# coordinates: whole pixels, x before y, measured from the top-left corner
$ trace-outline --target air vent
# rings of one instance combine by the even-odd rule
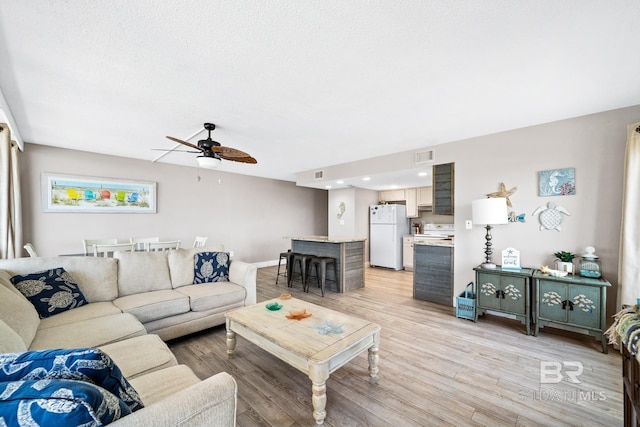
[[[415,152],[415,163],[418,164],[433,162],[435,161],[435,155],[434,150],[427,150],[425,151]]]
[[[315,171],[314,174],[314,180],[319,180],[324,178],[324,171],[320,170],[321,171]]]

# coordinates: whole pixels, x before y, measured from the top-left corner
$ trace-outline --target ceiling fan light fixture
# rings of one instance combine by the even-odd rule
[[[209,169],[217,169],[221,164],[221,159],[215,157],[207,156],[199,156],[196,158],[198,163],[199,167]]]

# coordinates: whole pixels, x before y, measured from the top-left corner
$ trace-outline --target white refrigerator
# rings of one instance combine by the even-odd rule
[[[374,205],[370,206],[370,262],[371,266],[384,267],[400,271],[403,267],[403,253],[402,240],[404,235],[410,234],[408,221],[406,217],[406,207],[402,205],[388,204],[390,205]]]

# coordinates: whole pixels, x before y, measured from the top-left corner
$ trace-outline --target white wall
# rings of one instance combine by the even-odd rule
[[[297,186],[289,182],[187,167],[56,148],[27,143],[22,158],[22,177],[25,241],[31,241],[42,256],[82,252],[82,239],[116,237],[125,242],[132,236],[158,236],[164,239],[179,239],[185,247],[191,247],[196,235],[208,236],[211,242],[220,242],[235,253],[235,258],[251,262],[266,262],[278,259],[278,254],[290,248],[290,241],[284,237],[304,235],[327,235],[327,192]],[[42,172],[151,181],[157,182],[157,214],[43,213],[41,206],[40,176]],[[199,173],[201,181],[195,180]]]
[[[347,189],[328,190],[328,236],[334,238],[342,238],[365,237],[356,235],[356,188],[345,188]]]
[[[507,188],[518,187],[511,199],[516,214],[526,213],[526,222],[494,227],[493,234],[494,262],[499,260],[499,254],[505,247],[514,247],[521,251],[523,266],[538,268],[542,265],[553,265],[553,253],[562,249],[582,255],[586,246],[594,246],[602,262],[603,276],[613,284],[607,295],[609,317],[617,311],[615,307],[623,177],[623,166],[627,124],[640,121],[640,106],[626,108],[437,146],[436,151],[439,162],[455,161],[455,225],[456,229],[455,252],[455,298],[469,281],[475,281],[472,268],[484,260],[485,229],[476,225],[472,230],[465,230],[464,221],[471,218],[471,201],[498,190],[499,183],[504,182]],[[576,196],[538,197],[538,171],[574,166],[576,177]],[[564,218],[561,231],[540,230],[538,218],[531,215],[540,206],[545,206],[550,201],[567,208],[572,215]]]
[[[328,236],[336,238],[364,238],[369,239],[369,206],[378,203],[378,192],[370,190],[355,188],[329,190],[328,203]],[[365,244],[365,260],[368,260],[369,247],[368,240]],[[341,218],[338,218],[341,203],[344,203],[345,210]]]

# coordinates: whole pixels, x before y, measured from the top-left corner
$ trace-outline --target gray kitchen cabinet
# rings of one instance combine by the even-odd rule
[[[414,242],[414,298],[451,306],[453,300],[452,296],[453,278],[453,247],[426,244]]]
[[[440,215],[454,215],[454,163],[448,163],[433,166],[433,204],[432,213]]]

